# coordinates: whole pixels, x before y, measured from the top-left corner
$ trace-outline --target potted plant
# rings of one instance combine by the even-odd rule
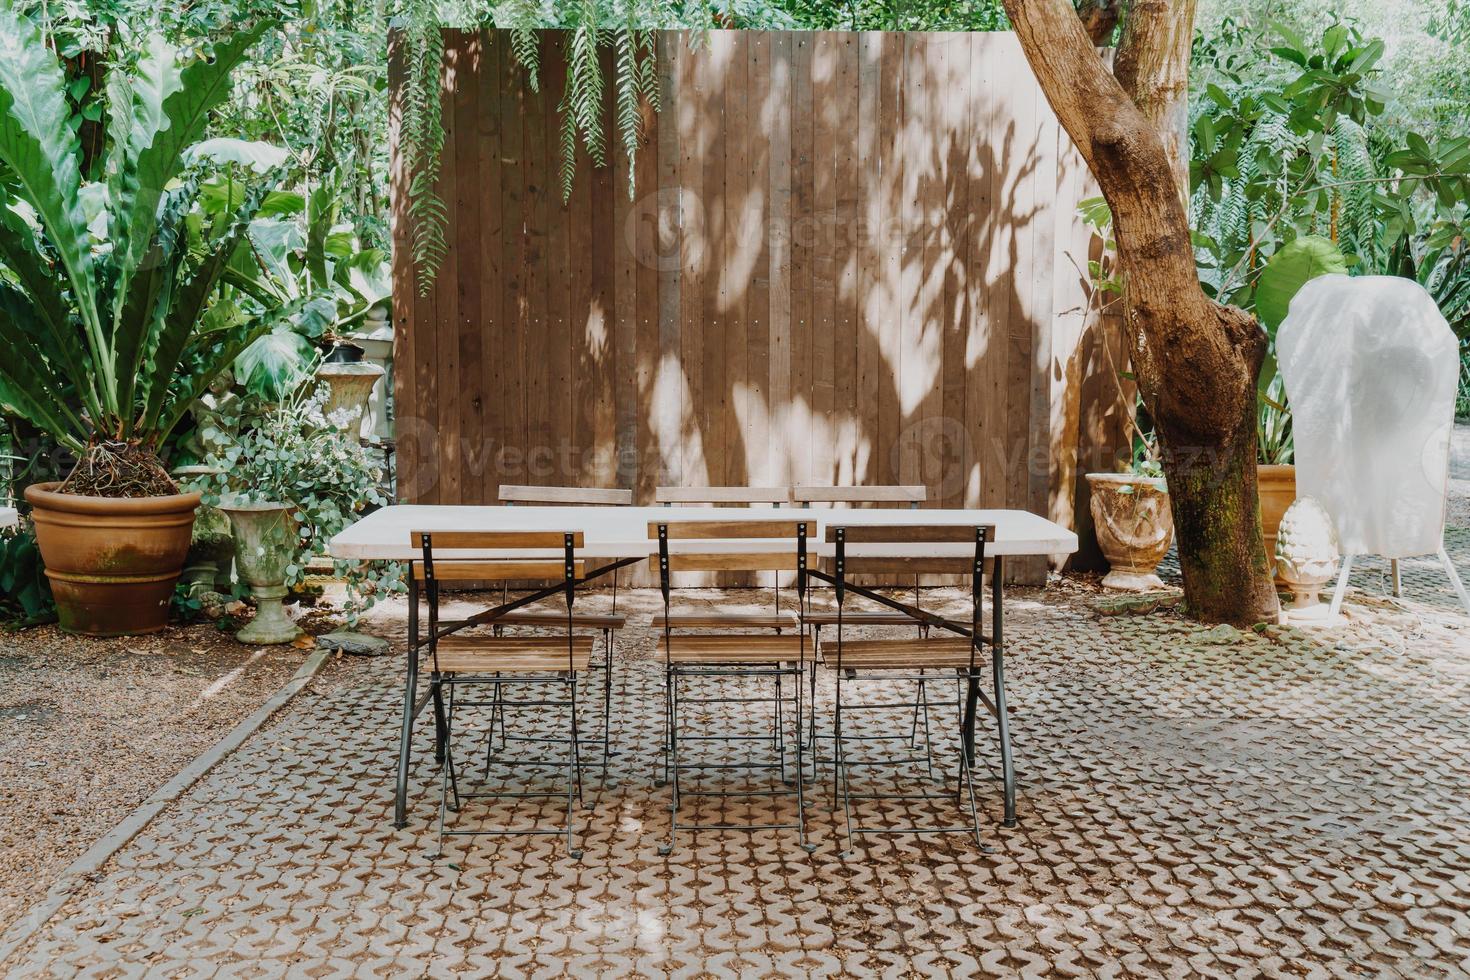
[[[1157,458],[1150,454],[1146,459],[1135,458],[1127,473],[1090,473],[1086,475],[1090,493],[1090,510],[1098,543],[1111,568],[1101,583],[1106,588],[1128,591],[1146,591],[1164,586],[1155,570],[1171,545],[1173,532],[1172,513],[1166,484]]]
[[[133,634],[161,629],[188,546],[199,493],[181,493],[161,463],[166,439],[210,380],[289,308],[203,326],[222,274],[269,188],[263,183],[248,187],[225,221],[196,222],[199,174],[211,160],[190,151],[203,133],[210,111],[228,91],[227,77],[269,24],[250,29],[197,56],[182,58],[163,38],[153,38],[142,57],[108,85],[110,144],[102,182],[85,182],[80,174],[78,137],[69,122],[63,70],[35,22],[16,10],[0,7],[0,41],[6,52],[0,71],[0,162],[8,177],[0,186],[0,337],[7,354],[0,362],[0,399],[8,410],[38,425],[79,458],[65,481],[33,485],[25,491],[63,629],[91,635]]]
[[[329,539],[354,521],[365,508],[384,504],[377,471],[358,442],[341,437],[344,430],[355,423],[347,412],[324,413],[330,390],[322,384],[313,391],[294,394],[265,412],[217,457],[211,457],[214,487],[207,498],[230,518],[234,531],[236,573],[249,587],[258,607],[255,620],[236,635],[239,640],[253,645],[294,641],[300,632],[285,615],[281,604],[291,587],[302,584],[311,560],[326,557]],[[357,581],[372,580],[372,572],[343,563],[334,571],[357,574]],[[375,582],[391,589],[385,572]]]
[[[1132,379],[1113,362],[1111,347],[1105,342],[1102,347],[1134,449],[1124,472],[1095,472],[1086,474],[1090,512],[1098,545],[1111,569],[1102,581],[1103,587],[1127,591],[1146,591],[1164,586],[1155,570],[1169,549],[1173,534],[1172,511],[1155,435],[1140,424],[1141,398],[1123,382]],[[1125,295],[1122,280],[1115,272],[1111,257],[1115,251],[1110,212],[1103,198],[1089,198],[1079,205],[1080,216],[1102,241],[1102,258],[1088,260],[1086,272],[1078,265],[1078,274],[1088,286],[1087,307],[1089,314],[1105,315]]]

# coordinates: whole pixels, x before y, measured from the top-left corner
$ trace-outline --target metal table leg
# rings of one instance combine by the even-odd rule
[[[1016,783],[1009,731],[1004,672],[1003,562],[1001,556],[995,556],[992,580],[992,625],[993,641],[991,645],[993,694],[993,702],[1001,759],[1004,801],[1004,826],[1011,827],[1016,825]],[[966,762],[973,768],[975,760],[975,739],[976,717],[980,695],[980,674],[972,671],[968,677],[962,735]]]
[[[416,689],[418,669],[418,628],[419,592],[416,580],[410,573],[408,585],[408,636],[407,667],[394,806],[394,827],[400,829],[406,826],[406,799],[410,759],[412,726],[416,711]]]

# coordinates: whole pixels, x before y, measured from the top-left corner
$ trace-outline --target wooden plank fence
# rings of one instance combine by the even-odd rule
[[[449,256],[427,296],[415,287],[402,160],[394,158],[397,446],[401,495],[412,502],[493,503],[498,483],[624,487],[650,503],[655,485],[923,483],[933,506],[1020,506],[1086,529],[1080,473],[1109,465],[1122,440],[1115,385],[1101,344],[1117,330],[1085,316],[1084,268],[1093,243],[1075,214],[1078,201],[1094,191],[1080,158],[1053,116],[1012,34],[712,31],[693,44],[685,32],[660,33],[661,112],[646,111],[647,131],[633,162],[615,145],[610,168],[581,159],[571,198],[561,200],[558,171],[565,38],[557,32],[541,33],[541,92],[532,91],[502,32],[446,32],[443,113],[446,137],[439,191],[449,208]],[[392,43],[393,125],[398,117],[402,75],[396,37]]]

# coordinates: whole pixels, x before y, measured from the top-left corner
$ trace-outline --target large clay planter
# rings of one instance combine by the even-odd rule
[[[222,502],[219,509],[229,517],[234,533],[236,574],[249,587],[257,605],[256,617],[235,635],[241,643],[257,645],[290,643],[301,635],[301,630],[286,616],[282,603],[288,591],[285,583],[287,567],[296,553],[297,527],[289,505],[277,503]]]
[[[1278,585],[1287,585],[1276,573],[1276,542],[1282,517],[1296,498],[1295,465],[1283,464],[1263,464],[1258,466],[1258,491],[1266,558]]]
[[[57,606],[60,625],[67,632],[100,637],[151,633],[162,629],[167,623],[172,595],[189,549],[194,516],[201,499],[198,492],[143,498],[109,498],[57,493],[58,482],[28,486],[24,495],[30,504],[38,543]]]
[[[1154,570],[1170,547],[1173,529],[1169,498],[1163,481],[1156,478],[1142,478],[1128,474],[1087,473],[1090,491],[1090,508],[1099,545],[1112,570],[1102,581],[1103,587],[1126,591],[1146,591],[1164,586]]]

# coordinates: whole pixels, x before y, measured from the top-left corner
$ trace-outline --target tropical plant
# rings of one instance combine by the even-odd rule
[[[271,186],[257,180],[215,235],[199,241],[188,235],[187,220],[197,207],[203,171],[212,163],[187,151],[203,134],[210,112],[227,94],[230,74],[263,31],[257,27],[189,58],[156,36],[133,67],[113,70],[108,79],[109,148],[102,182],[82,180],[78,137],[68,125],[64,72],[36,25],[8,5],[0,5],[0,237],[0,334],[10,353],[0,364],[0,406],[35,423],[82,457],[62,489],[106,496],[139,496],[175,491],[158,457],[166,438],[213,376],[293,308],[275,308],[243,323],[207,329],[203,318],[227,264]]]
[[[247,317],[247,311],[297,305],[296,312],[240,354],[234,363],[235,374],[248,393],[270,402],[279,401],[309,378],[318,354],[313,344],[325,337],[343,335],[374,306],[389,298],[391,285],[386,252],[363,246],[352,224],[339,221],[341,182],[333,175],[305,195],[278,191],[268,196],[223,274],[228,287],[210,313],[215,319]],[[241,191],[236,181],[223,179],[205,187],[204,213],[219,216],[237,207]]]
[[[25,626],[54,621],[56,617],[53,597],[33,531],[29,527],[13,532],[0,532],[0,618],[18,626]]]
[[[205,503],[215,507],[225,498],[251,503],[281,503],[289,505],[298,530],[297,553],[286,569],[286,585],[297,586],[304,581],[311,560],[328,560],[330,539],[362,516],[365,510],[389,503],[381,488],[381,473],[355,435],[357,420],[341,412],[326,416],[322,410],[330,392],[326,385],[318,385],[314,391],[297,392],[258,417],[252,427],[206,462],[216,471],[206,479]],[[402,590],[401,570],[392,565],[332,560],[334,575],[347,581],[349,592],[348,613],[352,615],[382,595]]]

